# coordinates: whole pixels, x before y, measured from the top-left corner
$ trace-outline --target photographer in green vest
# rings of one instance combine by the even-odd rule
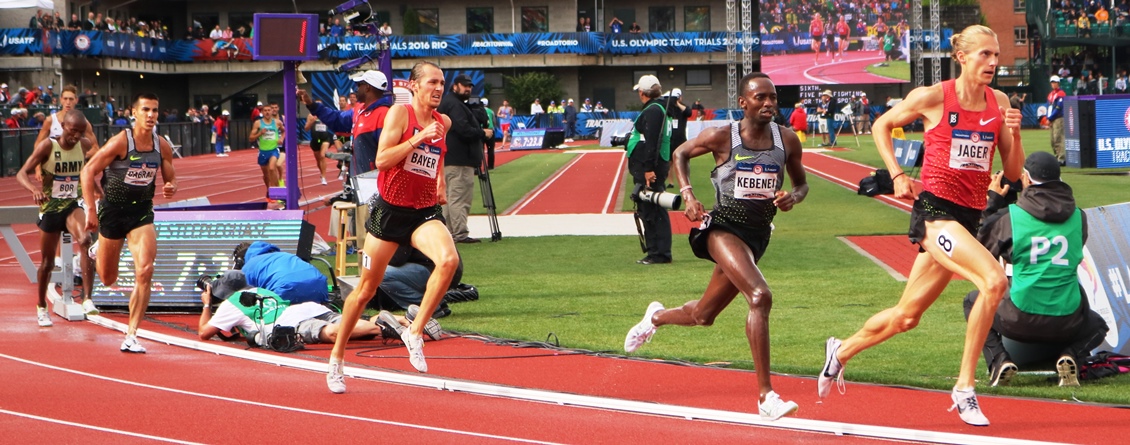
[[[1091,350],[1100,345],[1108,329],[1104,320],[1089,308],[1088,301],[1078,282],[1077,269],[1083,258],[1083,248],[1087,238],[1087,217],[1076,205],[1071,187],[1060,180],[1060,167],[1055,155],[1037,151],[1027,157],[1021,179],[1023,188],[1014,204],[1009,204],[1009,185],[1001,185],[1002,173],[995,175],[989,190],[989,200],[977,238],[992,254],[1005,262],[1012,286],[999,306],[983,350],[984,358],[989,367],[991,387],[1006,384],[1018,370],[1002,342],[1002,336],[1023,343],[1064,345],[1056,365],[1060,386],[1079,386],[1077,360],[1089,356]],[[964,305],[967,320],[979,293],[975,291],[965,296]]]
[[[333,343],[337,336],[342,315],[321,304],[313,302],[292,303],[269,290],[248,285],[243,272],[234,269],[218,277],[201,277],[196,287],[203,289],[201,296],[203,307],[197,331],[201,340],[207,340],[217,335],[227,338],[238,333],[252,346],[287,352],[300,349],[299,344]],[[350,334],[351,338],[368,337],[380,337],[388,339],[399,339],[399,334],[408,324],[407,320],[384,310],[370,320],[359,320]],[[215,299],[223,299],[213,314],[212,307]],[[276,333],[286,333],[281,336]]]
[[[670,167],[671,142],[671,128],[667,113],[660,99],[662,92],[658,79],[652,75],[643,75],[634,87],[641,101],[644,105],[634,124],[627,143],[628,169],[636,186],[658,192],[665,191],[666,181]],[[635,200],[637,208],[636,216],[638,224],[642,225],[646,256],[636,262],[643,265],[670,263],[672,259],[671,252],[672,237],[670,218],[667,210],[656,203]]]

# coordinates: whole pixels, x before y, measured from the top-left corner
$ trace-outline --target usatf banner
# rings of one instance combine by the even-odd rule
[[[725,52],[727,40],[725,32],[664,32],[656,33],[624,34],[625,33],[605,34],[605,52],[613,54],[643,54]],[[759,51],[761,36],[755,32],[752,37],[751,50],[755,52]]]
[[[38,54],[43,52],[42,43],[42,31],[35,29],[0,29],[0,54],[5,55],[25,55]]]

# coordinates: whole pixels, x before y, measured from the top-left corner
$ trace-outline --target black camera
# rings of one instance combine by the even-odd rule
[[[621,146],[626,147],[629,139],[628,135],[615,135],[610,138],[610,143],[612,147]]]
[[[637,202],[648,202],[662,207],[669,210],[679,210],[682,203],[682,197],[678,194],[671,193],[646,189],[643,184],[636,184],[630,196],[631,199]]]
[[[210,287],[214,290],[217,284],[218,279],[222,276],[218,274],[214,275],[203,274],[197,279],[195,283],[196,288],[202,291],[208,290],[208,287]]]

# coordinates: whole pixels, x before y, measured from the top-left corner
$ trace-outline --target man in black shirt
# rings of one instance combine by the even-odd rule
[[[447,204],[443,205],[443,213],[453,240],[457,243],[478,243],[479,239],[471,238],[467,226],[467,219],[474,191],[475,170],[481,165],[485,141],[493,135],[493,130],[483,128],[483,123],[476,119],[466,102],[470,97],[473,83],[466,75],[459,75],[454,79],[450,93],[444,96],[438,109],[439,112],[450,117],[452,123],[447,136],[447,153],[444,160],[444,171],[446,184]]]
[[[687,141],[686,134],[686,129],[687,121],[691,114],[691,108],[683,104],[681,99],[682,93],[680,89],[674,87],[667,98],[665,106],[668,114],[672,119],[671,141],[670,146],[672,152],[683,143]]]
[[[671,130],[667,125],[667,116],[663,106],[661,85],[654,75],[643,75],[634,88],[643,104],[643,108],[636,120],[627,144],[628,168],[636,186],[656,191],[664,191],[670,165],[670,146]],[[647,255],[636,263],[647,265],[672,262],[671,249],[671,223],[667,210],[657,204],[649,202],[637,202],[637,217],[642,226]]]
[[[827,128],[827,136],[828,142],[821,145],[828,146],[834,146],[836,142],[835,116],[840,106],[830,90],[824,90],[821,94],[821,101],[817,107],[817,111],[826,122]]]

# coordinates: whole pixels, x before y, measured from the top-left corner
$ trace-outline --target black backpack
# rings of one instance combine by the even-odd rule
[[[870,175],[860,180],[859,187],[857,192],[858,194],[872,197],[877,195],[894,193],[894,185],[889,171],[885,169],[878,169]]]

